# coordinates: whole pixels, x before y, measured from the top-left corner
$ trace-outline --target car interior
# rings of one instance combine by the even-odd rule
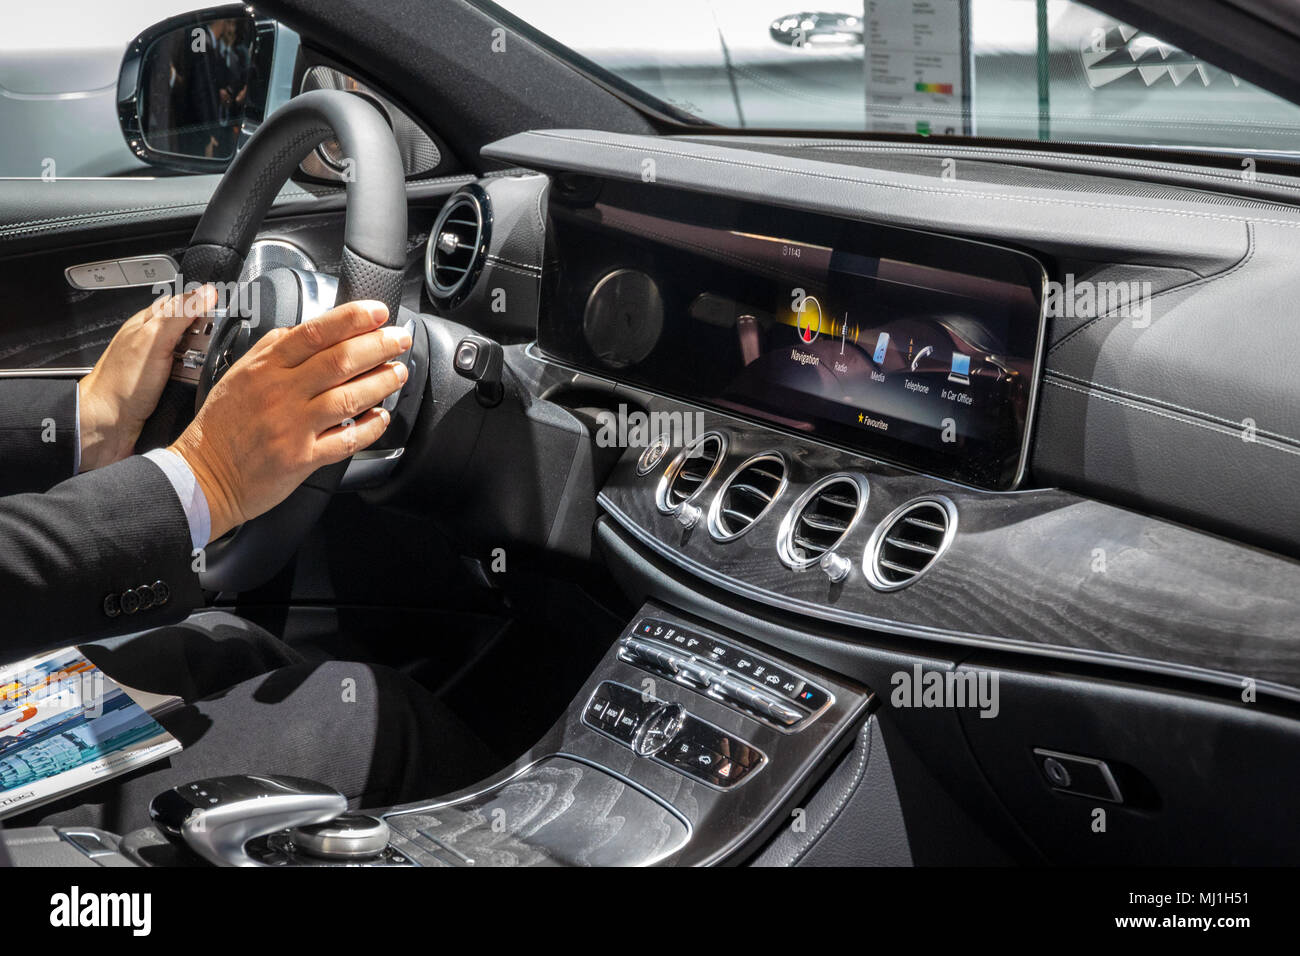
[[[377,298],[414,331],[406,382],[384,438],[209,547],[198,575],[209,605],[261,625],[308,659],[383,663],[426,687],[488,746],[498,769],[456,791],[397,806],[352,806],[313,781],[246,777],[158,795],[151,827],[127,833],[6,821],[0,839],[14,866],[744,866],[1269,865],[1300,863],[1300,834],[1287,795],[1300,787],[1300,331],[1293,315],[1300,220],[1300,155],[1279,118],[1256,149],[1248,117],[1210,143],[1170,118],[1161,138],[1064,124],[1038,137],[1042,117],[945,132],[939,118],[864,129],[763,117],[733,85],[581,50],[533,4],[459,0],[272,0],[181,12],[146,28],[123,51],[114,118],[138,168],[125,176],[0,180],[0,377],[86,375],[124,318],[154,300],[158,283],[223,280],[254,291],[273,328],[307,323],[336,302]],[[1103,46],[1051,60],[1100,88],[1275,97],[1280,118],[1300,99],[1289,33],[1273,22],[1267,52],[1240,5],[1194,1],[1178,16],[1147,0],[1096,0]],[[247,55],[240,113],[197,126],[164,96],[174,39],[221,20]],[[250,324],[232,313],[197,319],[178,352],[154,429],[166,441],[250,343]],[[852,46],[856,81],[884,82],[857,17],[794,11],[760,26],[773,51],[798,55],[806,28],[830,72]],[[743,74],[753,88],[793,83],[781,64]],[[558,5],[548,15],[578,30],[597,5]],[[1105,43],[1130,44],[1117,73]],[[1158,34],[1175,53],[1135,45]]]

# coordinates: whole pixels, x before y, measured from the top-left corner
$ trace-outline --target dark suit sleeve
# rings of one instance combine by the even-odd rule
[[[78,442],[76,392],[78,383],[73,379],[0,379],[0,495],[46,490],[73,475]]]
[[[161,470],[144,457],[136,456],[67,480],[43,494],[19,494],[0,499],[0,661],[11,660],[94,636],[140,630],[179,620],[204,600],[191,566],[191,539],[186,517],[174,489]]]

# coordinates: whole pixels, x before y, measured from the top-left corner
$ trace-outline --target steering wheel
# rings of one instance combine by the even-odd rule
[[[320,143],[334,137],[347,160],[345,231],[335,303],[372,298],[388,305],[390,325],[398,320],[405,263],[407,219],[404,165],[390,128],[379,112],[364,99],[346,92],[323,90],[299,95],[272,114],[240,150],[209,201],[182,260],[181,273],[186,283],[235,283],[254,237],[277,194],[299,163]],[[320,300],[333,278],[281,268],[260,275],[240,301],[257,304],[250,317],[217,314],[197,379],[173,372],[158,407],[142,432],[137,451],[167,445],[188,425],[221,375],[269,330],[309,321],[334,303]],[[318,470],[278,506],[208,545],[196,567],[204,589],[238,591],[264,584],[284,565],[323,511],[348,466],[346,461]],[[413,368],[407,387],[417,379]]]

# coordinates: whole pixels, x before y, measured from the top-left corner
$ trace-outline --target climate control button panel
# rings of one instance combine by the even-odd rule
[[[760,770],[767,760],[766,756],[751,744],[700,719],[678,704],[665,701],[611,681],[604,681],[599,685],[586,705],[583,717],[584,724],[615,739],[639,754],[716,788],[728,789]]]
[[[798,731],[828,707],[833,698],[825,689],[786,667],[715,637],[688,629],[657,618],[641,619],[621,643],[618,656],[626,662],[668,678],[707,695],[755,719],[786,732]]]

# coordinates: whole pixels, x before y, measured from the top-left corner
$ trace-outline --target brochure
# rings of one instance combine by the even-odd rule
[[[144,693],[118,684],[83,656],[77,648],[69,647],[0,667],[0,819],[114,777],[182,750],[181,744],[158,723],[156,716],[181,703],[179,698]]]

